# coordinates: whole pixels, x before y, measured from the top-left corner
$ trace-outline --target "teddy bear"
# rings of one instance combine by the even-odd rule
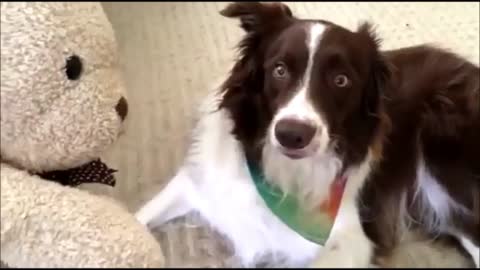
[[[128,109],[125,85],[122,79],[114,32],[99,2],[1,2],[1,110],[0,114],[1,206],[1,261],[9,267],[79,267],[164,267],[164,258],[160,245],[149,231],[119,202],[105,195],[95,194],[77,187],[82,184],[97,183],[114,186],[116,169],[109,167],[99,158],[124,132]]]

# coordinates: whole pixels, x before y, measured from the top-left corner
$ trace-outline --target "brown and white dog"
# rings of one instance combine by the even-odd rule
[[[193,132],[193,139],[184,164],[164,190],[144,206],[136,215],[143,224],[163,223],[192,211],[197,212],[232,242],[235,253],[243,265],[251,266],[263,255],[272,255],[290,266],[347,267],[368,267],[375,250],[390,247],[401,229],[410,230],[414,225],[431,234],[448,234],[456,236],[478,265],[480,237],[480,117],[479,68],[452,53],[428,46],[420,46],[385,52],[379,51],[379,41],[367,22],[353,32],[329,21],[296,19],[288,7],[280,3],[266,4],[246,2],[231,4],[220,13],[226,17],[239,18],[246,33],[239,46],[240,57],[219,90],[208,97],[200,110],[201,116]],[[257,193],[246,166],[247,159],[258,163],[269,181],[273,181],[287,192],[293,192],[311,207],[327,198],[329,186],[337,176],[344,175],[348,179],[338,215],[328,242],[322,247],[310,242],[291,230],[273,215]]]

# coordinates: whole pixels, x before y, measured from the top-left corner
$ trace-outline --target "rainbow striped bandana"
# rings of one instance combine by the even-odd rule
[[[320,204],[319,208],[315,210],[309,211],[301,208],[298,198],[290,194],[283,193],[280,188],[269,183],[265,179],[258,166],[252,162],[246,161],[250,174],[258,192],[269,208],[278,218],[290,228],[308,240],[323,246],[330,235],[340,204],[345,188],[346,178],[340,177],[335,180],[330,187],[329,198]]]

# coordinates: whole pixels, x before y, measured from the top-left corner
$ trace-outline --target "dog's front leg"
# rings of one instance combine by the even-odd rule
[[[315,268],[364,268],[369,267],[373,251],[373,245],[365,234],[360,223],[359,215],[354,201],[344,203],[343,211],[339,212],[334,228],[332,230],[330,237],[325,246],[320,252],[314,261],[312,267]]]
[[[358,194],[370,172],[370,164],[368,157],[366,162],[359,166],[350,176],[347,182],[341,204],[333,227],[330,236],[325,245],[321,250],[311,267],[316,268],[365,268],[369,267],[373,253],[373,245],[362,228],[358,206],[357,198]]]

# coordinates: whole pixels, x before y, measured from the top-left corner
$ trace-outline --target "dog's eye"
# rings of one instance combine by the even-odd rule
[[[73,55],[66,59],[66,61],[65,72],[69,80],[78,80],[83,70],[83,65],[81,59],[77,55]]]
[[[350,85],[350,81],[348,77],[347,76],[343,74],[340,74],[336,76],[335,75],[334,82],[337,87],[343,88],[346,87]]]
[[[287,70],[286,66],[282,63],[279,63],[275,65],[273,72],[273,76],[280,79],[285,78],[287,75]]]

